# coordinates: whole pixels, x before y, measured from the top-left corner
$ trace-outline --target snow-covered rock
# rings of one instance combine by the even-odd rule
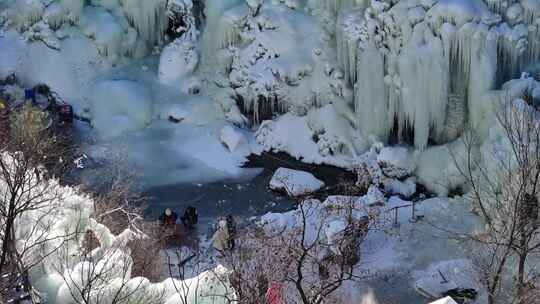
[[[220,139],[223,144],[228,148],[230,152],[233,152],[237,150],[241,145],[247,144],[247,141],[244,135],[233,127],[231,126],[225,126],[221,131],[220,135]]]
[[[395,195],[401,195],[407,198],[410,197],[416,193],[416,177],[409,177],[405,181],[401,181],[396,179],[385,179],[383,182],[385,192]]]
[[[282,190],[286,191],[289,195],[294,196],[300,196],[309,194],[317,191],[324,187],[324,183],[316,178],[310,173],[302,171],[295,170],[284,168],[279,168],[273,175],[269,185],[272,190]]]
[[[389,177],[401,178],[411,174],[415,170],[416,166],[415,161],[415,155],[408,149],[404,147],[384,147],[377,156],[377,160],[385,175]]]
[[[346,118],[338,113],[334,106],[330,104],[318,109],[312,109],[304,116],[295,115],[291,113],[287,113],[272,121],[264,121],[260,126],[255,135],[257,141],[265,151],[285,152],[297,159],[302,159],[305,163],[327,164],[350,169],[353,158],[364,148],[365,143]]]

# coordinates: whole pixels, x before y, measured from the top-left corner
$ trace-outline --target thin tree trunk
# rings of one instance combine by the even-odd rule
[[[500,263],[499,264],[497,271],[489,287],[488,302],[488,304],[492,304],[496,303],[495,300],[495,292],[498,288],[502,275],[503,270],[506,264],[506,262],[510,252],[510,248],[507,247],[502,259]]]
[[[12,241],[12,230],[14,222],[13,216],[8,216],[7,220],[6,221],[6,225],[4,231],[4,235],[2,241],[2,253],[0,257],[0,273],[1,275],[7,263],[8,254],[11,248],[10,244]]]
[[[526,304],[525,301],[526,295],[525,297],[526,290],[525,281],[526,271],[525,269],[527,257],[526,249],[522,249],[522,253],[519,256],[518,271],[517,302],[519,304]]]

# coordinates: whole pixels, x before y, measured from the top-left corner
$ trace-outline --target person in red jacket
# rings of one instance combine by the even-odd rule
[[[283,290],[283,286],[282,283],[276,282],[272,282],[266,293],[266,304],[284,304]]]
[[[174,227],[178,218],[178,215],[170,209],[168,207],[160,217],[160,222],[162,226],[169,227]]]

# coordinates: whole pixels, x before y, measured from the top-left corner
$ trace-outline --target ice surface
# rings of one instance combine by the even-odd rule
[[[269,187],[274,190],[282,190],[286,192],[292,196],[301,196],[309,194],[317,191],[324,187],[324,183],[316,178],[310,173],[286,168],[285,168],[277,169],[269,183]]]

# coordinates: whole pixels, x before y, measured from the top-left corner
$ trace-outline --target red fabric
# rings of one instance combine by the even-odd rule
[[[266,298],[267,304],[284,304],[283,297],[283,286],[282,284],[274,281],[268,289],[266,294]]]
[[[164,222],[165,225],[175,225],[176,223],[176,218],[175,220],[174,216],[166,216]]]

